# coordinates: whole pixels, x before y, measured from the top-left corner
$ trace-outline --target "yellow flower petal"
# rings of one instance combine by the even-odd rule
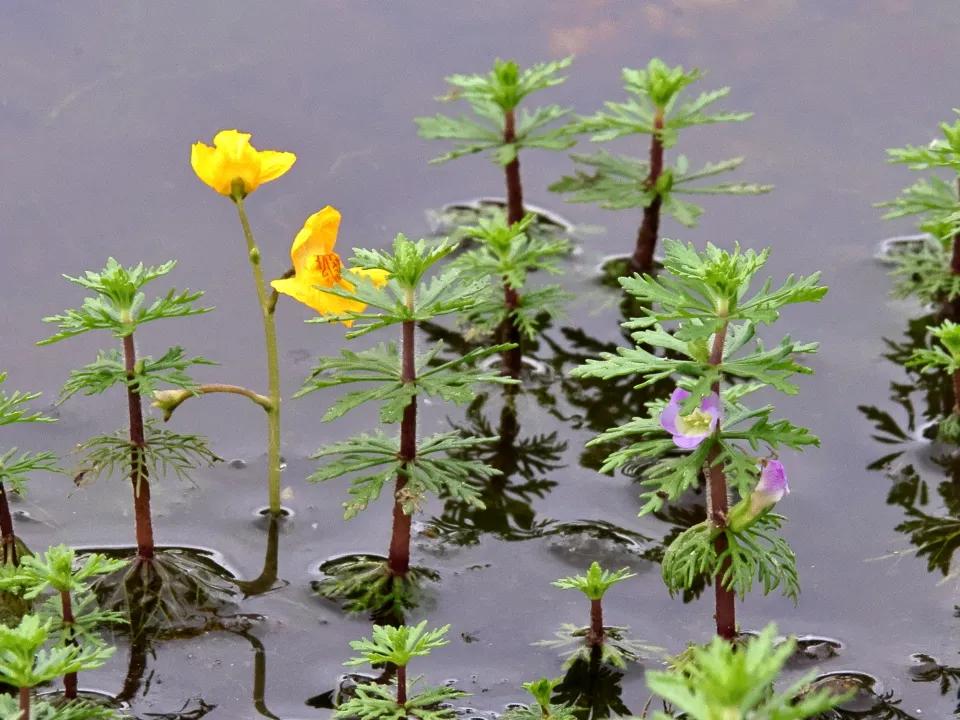
[[[296,159],[293,153],[270,151],[257,151],[250,143],[251,135],[234,129],[219,131],[214,139],[214,147],[210,147],[201,142],[192,145],[191,164],[200,179],[221,194],[229,196],[233,194],[234,181],[238,179],[242,182],[245,195],[255,191],[261,183],[275,179],[284,173],[292,166]]]
[[[295,154],[290,152],[268,151],[259,152],[261,164],[260,177],[260,184],[271,181],[286,173],[292,166],[296,160]]]
[[[353,267],[349,269],[350,272],[367,278],[373,281],[377,288],[381,288],[385,286],[389,277],[389,273],[385,270],[379,269],[372,269]]]
[[[328,294],[319,290],[314,286],[322,284],[322,278],[311,278],[307,280],[301,278],[280,279],[271,282],[271,286],[279,292],[290,296],[321,314],[326,315],[339,315],[348,312],[361,312],[366,308],[365,304]],[[348,328],[354,323],[351,319],[343,322]]]
[[[291,249],[291,257],[295,269],[298,273],[310,269],[315,263],[310,259],[314,256],[332,253],[336,242],[338,230],[341,219],[341,214],[331,206],[327,206],[307,219],[295,239]]]

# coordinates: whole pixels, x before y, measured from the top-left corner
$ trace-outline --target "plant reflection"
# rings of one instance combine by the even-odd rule
[[[281,523],[285,522],[285,517],[267,513],[265,517],[268,524],[267,531],[267,542],[263,568],[259,576],[251,580],[238,580],[234,582],[246,598],[266,593],[289,584],[286,580],[278,582],[279,550],[279,539]]]
[[[600,647],[595,647],[589,659],[579,658],[572,663],[566,671],[562,681],[555,689],[553,702],[578,708],[575,714],[579,720],[592,720],[614,716],[630,716],[630,711],[623,701],[621,684],[623,673],[602,662],[600,658]]]

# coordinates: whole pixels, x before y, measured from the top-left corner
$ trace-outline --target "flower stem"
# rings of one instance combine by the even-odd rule
[[[635,249],[628,267],[630,273],[650,274],[653,270],[653,257],[658,238],[662,196],[656,193],[650,205],[644,208],[642,223],[638,233]],[[664,125],[664,111],[658,107],[655,117],[650,149],[650,169],[645,185],[648,189],[654,189],[663,169],[664,149],[661,133]]]
[[[75,637],[73,628],[75,621],[72,610],[72,599],[69,591],[61,590],[60,593],[62,609],[62,620],[65,630],[65,635],[68,639],[69,644],[76,646],[77,642]],[[77,698],[78,682],[77,672],[66,673],[63,678],[65,699],[70,700]]]
[[[590,646],[599,646],[603,644],[605,635],[604,631],[602,605],[601,599],[591,599],[591,613],[590,611],[591,622],[587,642]]]
[[[397,704],[402,707],[406,705],[407,699],[406,676],[406,666],[397,666]]]
[[[135,519],[138,560],[149,561],[154,558],[154,542],[150,502],[150,486],[147,469],[143,456],[145,444],[142,410],[142,400],[136,385],[128,385],[127,392],[129,423],[129,437],[131,448],[131,478],[134,494]],[[133,380],[137,360],[133,332],[123,337],[125,368],[129,380]]]
[[[22,713],[19,720],[30,720],[30,711],[31,691],[31,687],[19,687],[19,708]]]
[[[729,503],[723,464],[715,462],[720,453],[719,445],[715,443],[707,458],[709,495],[708,518],[716,528],[726,528]],[[730,560],[726,559],[718,570],[714,579],[715,591],[715,615],[717,635],[732,642],[736,637],[735,598],[733,590],[724,586],[722,579],[730,566]],[[727,326],[726,321],[715,335],[709,359],[710,365],[718,365],[722,363]],[[714,542],[715,553],[719,556],[725,553],[729,547],[725,533],[721,533]],[[720,396],[720,383],[718,379],[713,385],[712,390]],[[716,433],[720,432],[719,422]]]
[[[267,292],[260,260],[260,253],[255,243],[241,197],[234,196],[248,249],[248,255],[252,268],[260,307],[263,320],[268,370],[268,390],[271,407],[267,409],[268,421],[268,488],[270,514],[277,516],[281,515],[280,496],[280,384],[279,361],[274,311],[276,302]]]
[[[402,500],[405,488],[408,482],[407,471],[407,464],[417,458],[417,398],[415,394],[405,409],[401,420],[399,459],[404,463],[397,477],[394,496],[393,519],[393,527],[388,559],[388,572],[393,576],[405,576],[409,569],[411,529],[412,517],[404,512]],[[402,322],[402,351],[401,382],[412,383],[416,381],[415,355],[415,321],[410,320]],[[413,302],[412,293],[408,293],[408,305],[412,310]]]
[[[0,548],[3,548],[0,552],[0,560],[4,564],[9,564],[16,566],[20,563],[17,555],[16,540],[7,494],[2,482],[0,482]]]

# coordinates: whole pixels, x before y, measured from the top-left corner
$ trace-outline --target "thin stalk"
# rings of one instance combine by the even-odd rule
[[[724,470],[722,463],[714,464],[720,452],[719,446],[715,445],[708,455],[709,518],[716,527],[723,528],[727,525],[729,502]],[[715,590],[715,608],[716,632],[718,636],[731,641],[736,638],[735,597],[734,592],[723,585],[722,579],[730,566],[730,562],[727,558],[720,567],[714,580]],[[715,336],[709,359],[710,365],[718,365],[722,362],[727,326],[726,322]],[[728,550],[727,536],[721,533],[715,541],[715,551],[719,557]],[[713,384],[713,392],[720,396],[720,384],[719,380]],[[718,422],[717,433],[721,430]]]
[[[522,359],[520,345],[520,333],[511,316],[520,304],[520,297],[516,290],[505,279],[504,284],[504,301],[507,314],[498,331],[500,343],[515,343],[517,347],[502,354],[503,374],[515,379],[519,377],[522,365]],[[520,222],[524,215],[519,158],[515,157],[505,168],[507,195],[507,220],[509,224]],[[515,116],[513,110],[506,110],[505,116],[504,143],[515,143]]]
[[[263,568],[259,576],[249,581],[235,581],[238,588],[244,593],[244,597],[250,597],[265,593],[272,589],[278,577],[279,543],[279,532],[280,518],[272,515],[267,519],[269,520],[266,549]]]
[[[960,231],[954,235],[951,264],[951,270],[953,274],[960,274]],[[960,197],[960,177],[958,177],[957,182],[958,197]]]
[[[247,245],[248,255],[252,268],[263,321],[268,371],[268,391],[271,407],[266,409],[268,418],[268,480],[269,508],[272,515],[279,516],[282,512],[280,502],[280,381],[279,360],[274,311],[276,302],[267,292],[260,261],[260,253],[255,243],[244,207],[242,197],[234,196]]]
[[[143,456],[143,452],[145,444],[141,397],[135,385],[128,385],[127,391],[129,424],[129,436],[131,448],[131,478],[134,494],[135,520],[138,557],[139,561],[151,561],[154,557],[154,545],[150,501],[150,486],[147,469]],[[123,338],[125,368],[128,379],[133,380],[137,360],[133,332]]]
[[[591,623],[587,643],[593,646],[599,646],[603,644],[605,637],[601,599],[591,599],[591,609],[590,613]]]
[[[31,691],[31,687],[19,687],[19,708],[22,714],[21,715],[20,720],[30,720],[30,711]]]
[[[399,459],[404,463],[397,477],[394,496],[393,519],[393,527],[388,559],[388,572],[393,576],[405,576],[409,569],[411,529],[412,517],[404,512],[402,500],[408,480],[407,473],[407,464],[415,460],[417,456],[417,399],[415,394],[405,409],[401,420]],[[402,322],[402,351],[401,382],[412,383],[416,381],[415,355],[415,321],[410,320]],[[408,308],[413,309],[413,292],[409,290],[407,298]]]
[[[406,666],[397,666],[397,702],[400,707],[405,706],[407,699]]]
[[[955,401],[953,411],[954,414],[960,414],[960,368],[954,372],[953,380],[954,388],[954,399]],[[1,486],[0,490],[2,490]]]
[[[70,644],[76,646],[77,642],[74,636],[74,632],[73,628],[75,621],[72,610],[72,599],[69,591],[60,591],[62,610],[62,618],[65,634],[69,639]],[[72,672],[64,675],[63,679],[64,685],[64,695],[67,700],[77,699],[78,681],[78,677],[76,672]]]
[[[19,563],[16,547],[16,538],[12,521],[12,517],[6,492],[2,482],[0,482],[0,537],[3,537],[0,541],[0,558],[3,564],[11,564],[16,567]]]
[[[642,224],[638,232],[635,250],[631,257],[628,269],[630,273],[650,274],[653,270],[653,258],[658,238],[662,198],[658,193],[649,206],[644,208]],[[662,109],[658,109],[655,117],[650,149],[650,170],[645,184],[648,189],[653,189],[663,171],[664,149],[661,134],[664,124],[664,113]]]

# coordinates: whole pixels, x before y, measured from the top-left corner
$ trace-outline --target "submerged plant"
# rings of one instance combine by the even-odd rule
[[[0,624],[0,681],[17,688],[19,692],[19,708],[22,720],[30,720],[32,687],[64,675],[99,668],[113,655],[115,648],[104,646],[62,644],[46,647],[52,628],[52,619],[43,623],[37,615],[26,615],[14,629]]]
[[[347,392],[324,414],[323,421],[333,420],[366,402],[379,402],[382,423],[400,423],[399,438],[381,432],[363,433],[320,449],[313,458],[334,458],[309,478],[314,482],[324,481],[352,474],[351,499],[344,504],[344,519],[352,518],[379,497],[386,484],[395,480],[393,495],[393,529],[387,561],[378,570],[386,585],[404,581],[410,570],[411,518],[429,494],[446,495],[480,505],[478,490],[473,483],[499,473],[481,462],[455,457],[457,453],[490,442],[497,438],[467,438],[454,431],[417,440],[417,397],[424,395],[464,404],[474,399],[476,383],[516,383],[512,379],[470,367],[478,359],[509,349],[506,344],[477,349],[451,361],[431,366],[431,362],[443,347],[442,341],[418,357],[415,347],[417,323],[471,309],[487,283],[462,281],[456,269],[447,269],[431,279],[426,277],[433,265],[451,253],[456,246],[445,242],[430,249],[424,241],[414,242],[399,234],[393,243],[393,252],[355,249],[354,264],[366,270],[357,274],[350,290],[338,285],[316,288],[336,300],[347,300],[357,305],[329,311],[310,322],[356,323],[346,336],[349,340],[392,325],[401,325],[401,345],[392,342],[361,351],[342,350],[340,357],[322,357],[296,397],[327,388],[371,382],[372,388]],[[348,577],[343,583],[355,585]],[[370,567],[359,569],[368,574]]]
[[[820,443],[818,437],[784,419],[772,419],[773,405],[749,407],[743,399],[766,387],[792,396],[800,390],[789,378],[813,372],[795,360],[796,355],[816,352],[817,344],[798,343],[787,337],[769,350],[755,335],[757,325],[775,323],[783,306],[803,302],[818,302],[828,290],[818,285],[819,273],[795,279],[792,275],[776,290],[768,279],[754,295],[748,295],[749,285],[768,259],[769,251],[728,252],[709,244],[702,254],[677,241],[666,240],[665,275],[621,278],[620,285],[644,305],[645,316],[626,322],[637,347],[620,349],[572,370],[579,377],[611,378],[638,374],[644,378],[641,387],[671,377],[678,385],[670,399],[647,402],[647,414],[599,435],[590,444],[625,438],[634,442],[608,456],[601,472],[640,462],[642,467],[645,503],[640,515],[656,511],[707,477],[707,520],[682,532],[669,547],[662,564],[662,576],[671,594],[690,588],[704,573],[715,580],[717,634],[728,640],[737,636],[734,593],[743,598],[758,578],[766,593],[779,586],[791,598],[799,593],[794,554],[784,539],[774,534],[784,517],[771,512],[773,503],[788,491],[781,463],[755,454],[765,445],[772,456],[782,445],[797,450]],[[729,509],[728,491],[732,486],[743,499]]]
[[[902,297],[915,296],[922,302],[950,302],[960,297],[960,243],[956,242],[960,229],[957,225],[960,202],[957,197],[960,186],[960,120],[952,124],[940,123],[944,139],[936,139],[927,146],[887,149],[888,163],[907,164],[913,171],[953,170],[956,176],[952,183],[933,175],[918,180],[903,190],[901,196],[891,201],[877,203],[876,207],[887,208],[884,219],[895,219],[917,216],[921,219],[920,228],[932,236],[931,241],[922,243],[917,249],[894,253],[889,256],[895,267],[891,274],[897,279],[893,294]]]
[[[289,152],[256,150],[250,143],[251,135],[233,130],[222,130],[215,136],[213,148],[201,142],[192,145],[191,164],[200,179],[220,194],[229,197],[237,207],[252,270],[264,329],[268,380],[268,397],[243,388],[224,385],[205,386],[201,392],[228,392],[247,396],[266,411],[268,430],[268,482],[269,512],[276,517],[283,513],[280,503],[280,373],[275,321],[275,310],[278,298],[277,293],[268,294],[261,264],[261,253],[255,242],[244,206],[245,198],[263,183],[271,181],[285,174],[295,162],[296,156]],[[181,401],[189,396],[179,395]]]
[[[455,141],[455,149],[431,161],[439,163],[466,155],[488,152],[496,164],[504,167],[507,193],[507,223],[519,223],[524,216],[523,195],[520,173],[519,150],[523,148],[537,148],[563,151],[576,143],[565,126],[546,128],[572,112],[555,105],[538,108],[532,113],[524,109],[516,111],[528,94],[563,83],[566,78],[557,76],[558,72],[569,67],[573,58],[569,57],[555,62],[539,63],[521,71],[515,62],[496,60],[492,71],[484,75],[453,75],[445,79],[455,89],[444,101],[466,99],[477,119],[462,116],[454,118],[438,114],[433,118],[415,118],[421,137]]]
[[[933,326],[928,328],[931,335],[941,342],[929,348],[916,349],[906,363],[906,367],[917,367],[921,372],[940,371],[948,373],[953,380],[953,406],[949,415],[938,423],[938,434],[940,438],[949,442],[960,443],[960,325],[945,319],[939,326]]]
[[[72,372],[61,393],[61,403],[78,393],[89,395],[101,394],[118,384],[126,389],[129,428],[116,434],[94,437],[77,447],[85,456],[76,480],[78,484],[117,472],[128,477],[133,486],[138,565],[152,562],[155,553],[150,504],[150,481],[163,472],[172,472],[184,480],[198,463],[217,460],[204,437],[174,433],[158,428],[153,420],[143,421],[142,396],[151,396],[162,383],[188,392],[196,385],[187,372],[192,366],[214,364],[201,357],[188,358],[181,346],[171,347],[159,358],[137,356],[134,334],[141,325],[158,320],[196,315],[210,311],[195,304],[203,292],[170,290],[147,305],[142,289],[149,283],[168,274],[176,264],[172,261],[157,267],[124,268],[111,257],[105,269],[98,273],[87,271],[84,277],[64,277],[94,294],[85,299],[80,309],[68,309],[64,314],[44,318],[44,322],[57,323],[59,332],[37,344],[47,345],[94,330],[105,330],[122,343],[122,350],[100,351],[94,362]]]
[[[48,548],[43,556],[33,555],[24,557],[18,569],[0,574],[0,587],[6,589],[17,588],[28,601],[52,592],[42,613],[53,621],[49,631],[59,646],[84,646],[96,649],[106,647],[97,630],[102,624],[126,622],[119,612],[99,610],[88,582],[93,577],[114,573],[129,563],[94,553],[85,557],[83,563],[75,568],[75,552],[64,545]],[[67,700],[77,699],[77,672],[64,673],[64,695]]]
[[[637,660],[642,650],[650,648],[625,640],[625,627],[605,627],[603,620],[602,597],[611,586],[636,575],[627,568],[614,572],[603,570],[597,562],[593,562],[584,576],[579,575],[560,579],[552,583],[557,588],[580,590],[590,601],[590,625],[586,628],[564,623],[562,631],[556,633],[558,640],[542,641],[538,645],[561,647],[574,644],[564,665],[565,670],[578,660],[590,660],[593,654],[598,654],[601,662],[607,662],[616,667],[625,668],[627,662]]]
[[[772,624],[738,648],[717,637],[705,647],[692,646],[672,671],[648,671],[645,677],[650,690],[691,720],[722,720],[740,718],[755,720],[800,720],[817,717],[847,700],[848,696],[831,694],[824,691],[808,691],[808,686],[816,673],[811,672],[778,694],[773,691],[773,684],[797,646],[794,638],[776,645],[776,627]],[[676,715],[659,712],[653,716],[654,720],[671,720]]]
[[[464,253],[454,261],[453,266],[462,272],[464,278],[471,281],[488,282],[491,290],[463,315],[465,321],[481,332],[496,330],[500,342],[514,344],[518,346],[504,353],[503,362],[504,373],[515,378],[521,373],[521,343],[535,338],[542,325],[542,317],[555,318],[562,314],[562,304],[573,297],[556,284],[544,285],[523,293],[529,271],[542,270],[554,275],[562,274],[557,258],[569,252],[570,242],[560,239],[545,239],[528,236],[526,232],[535,218],[530,214],[511,224],[501,212],[489,221],[481,220],[477,226],[463,229],[478,242],[476,246]]]
[[[658,58],[653,58],[645,69],[623,69],[624,88],[632,97],[623,103],[606,102],[606,110],[580,120],[579,131],[592,133],[591,141],[603,142],[634,134],[650,135],[649,161],[612,154],[602,149],[595,153],[572,155],[574,160],[588,168],[549,186],[552,192],[571,193],[570,202],[595,202],[603,209],[643,208],[643,217],[634,249],[626,268],[628,273],[652,273],[661,217],[664,212],[686,227],[694,227],[703,208],[683,200],[678,196],[695,194],[714,195],[718,194],[741,195],[767,193],[773,186],[744,183],[723,183],[711,186],[692,185],[688,183],[736,169],[744,162],[742,157],[707,164],[694,171],[685,156],[679,156],[673,166],[665,166],[664,151],[676,145],[680,130],[688,127],[723,122],[742,122],[752,117],[752,112],[709,112],[708,107],[729,94],[729,88],[705,92],[692,99],[683,99],[684,89],[705,76],[698,68],[685,72],[681,66],[671,68]]]
[[[20,495],[24,494],[30,473],[42,471],[59,472],[56,455],[48,451],[37,453],[25,452],[18,455],[17,448],[11,448],[0,456],[0,564],[11,564],[15,566],[19,563],[20,555],[29,552],[15,534],[7,493],[9,489]],[[8,395],[5,390],[0,390],[0,426],[21,423],[54,422],[54,418],[48,417],[39,412],[31,412],[24,406],[39,397],[40,393],[23,393],[16,391]],[[0,384],[6,380],[7,373],[0,373]]]
[[[426,685],[418,692],[412,692],[422,676],[407,680],[407,667],[412,658],[429,656],[430,651],[449,643],[444,637],[449,629],[449,625],[433,630],[426,630],[427,620],[415,626],[402,625],[398,627],[374,625],[371,638],[350,642],[351,647],[361,655],[346,662],[345,666],[369,665],[395,667],[394,682],[396,689],[376,683],[359,685],[355,688],[356,696],[336,708],[334,718],[362,718],[366,720],[402,720],[411,716],[425,720],[453,720],[458,713],[448,702],[471,694],[446,685],[433,688]]]
[[[522,687],[530,693],[534,700],[535,704],[528,707],[523,706],[511,708],[502,716],[508,720],[576,720],[578,708],[564,704],[552,702],[552,696],[557,686],[561,684],[563,678],[550,679],[542,678],[536,681],[523,683]]]

